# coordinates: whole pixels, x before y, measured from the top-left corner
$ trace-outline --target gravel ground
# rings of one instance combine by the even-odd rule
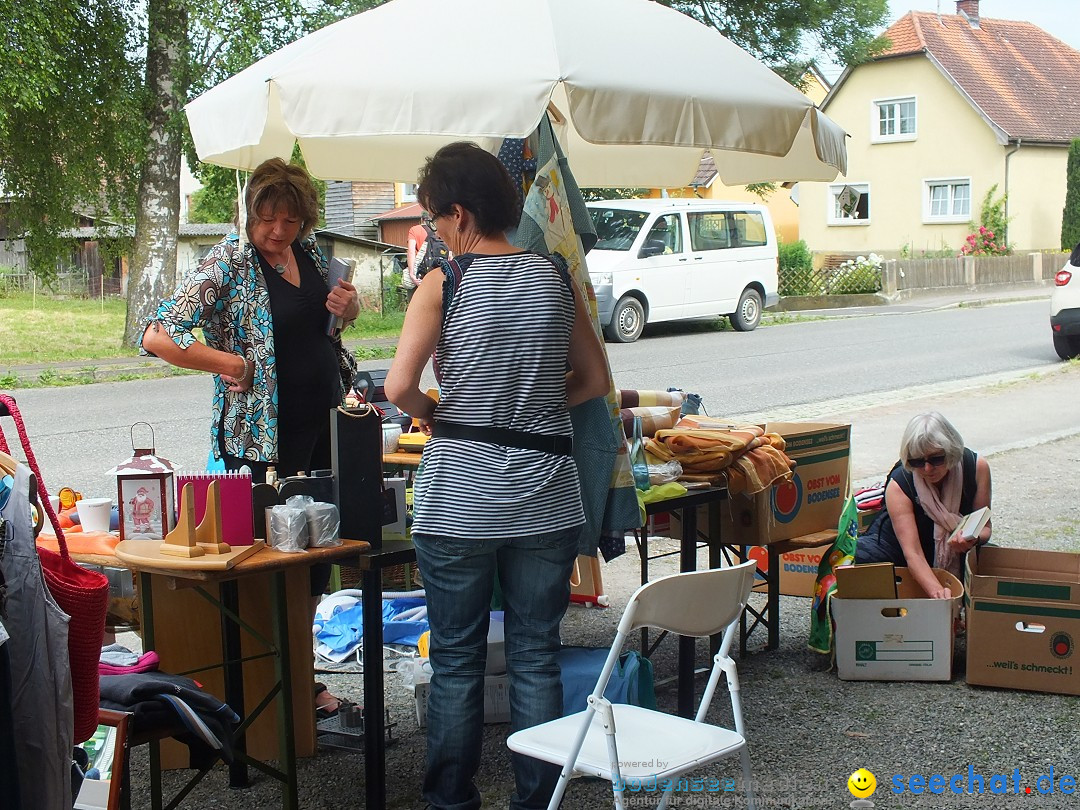
[[[1033,787],[1040,774],[1080,776],[1080,698],[966,686],[962,642],[957,651],[955,677],[951,683],[839,682],[826,659],[807,650],[809,599],[781,598],[781,647],[764,653],[762,630],[750,637],[751,654],[738,663],[759,807],[836,809],[851,804],[845,781],[853,770],[865,766],[877,776],[876,806],[884,808],[966,808],[981,800],[998,807],[1076,808],[1078,797],[1061,793],[1027,796],[892,795],[887,788],[893,775],[968,773],[969,765],[982,775],[1021,773],[1023,785]],[[995,542],[1002,545],[1080,551],[1080,501],[1071,495],[1080,452],[1080,436],[993,456]],[[395,672],[387,674],[387,704],[396,727],[387,755],[388,808],[423,808],[419,793],[425,750],[423,730],[417,728],[412,698]],[[329,750],[299,764],[301,807],[310,810],[364,806],[363,755]],[[608,647],[625,602],[638,583],[639,567],[633,551],[603,567],[604,585],[612,603],[608,610],[571,605],[564,627],[566,643]],[[195,790],[183,806],[202,808],[268,808],[281,806],[276,782],[255,772],[251,789],[232,792],[220,767]],[[506,808],[512,785],[503,724],[486,726],[483,765],[477,779],[487,808]],[[575,779],[562,806],[569,808],[611,807],[608,783]],[[733,793],[682,793],[672,807],[744,807],[743,797]],[[149,807],[146,747],[133,752],[133,807]],[[337,695],[362,702],[361,675],[319,675]],[[657,680],[674,673],[676,644],[667,639],[653,657]],[[728,760],[702,770],[703,776],[737,780],[738,760]],[[726,692],[718,692],[709,719],[730,724]],[[675,685],[656,688],[660,707],[671,711],[675,702]],[[678,557],[667,557],[650,564],[655,575],[674,571]],[[628,807],[653,807],[655,797],[629,794]],[[169,772],[165,789],[177,789],[185,772]],[[658,541],[652,549],[676,548],[674,541]],[[707,651],[703,642],[698,647],[700,664],[706,663]]]

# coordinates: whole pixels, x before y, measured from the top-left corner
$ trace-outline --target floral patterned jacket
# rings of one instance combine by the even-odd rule
[[[220,455],[219,436],[229,456],[256,461],[273,462],[277,460],[277,378],[270,299],[255,250],[248,242],[240,252],[238,236],[234,231],[213,247],[198,268],[180,281],[172,297],[163,301],[147,322],[158,321],[177,345],[184,349],[195,343],[194,328],[201,328],[206,344],[215,349],[243,355],[255,364],[252,388],[242,393],[230,392],[219,375],[214,375],[213,419],[211,426],[211,448],[216,459]],[[338,338],[333,339],[338,356],[343,392],[350,390],[356,371],[355,360]],[[325,281],[328,276],[328,263],[313,235],[301,243]]]

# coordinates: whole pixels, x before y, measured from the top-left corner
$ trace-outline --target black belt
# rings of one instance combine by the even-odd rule
[[[537,451],[562,456],[571,456],[573,451],[573,440],[571,436],[539,434],[524,431],[494,427],[484,427],[441,421],[434,421],[431,426],[431,437],[440,437],[469,440],[504,446]]]

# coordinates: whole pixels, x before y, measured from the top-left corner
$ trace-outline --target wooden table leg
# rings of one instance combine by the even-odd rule
[[[280,570],[274,573],[272,580],[273,628],[277,650],[275,661],[276,676],[281,688],[277,699],[278,711],[280,758],[280,767],[285,777],[282,806],[286,810],[295,810],[298,806],[298,788],[297,784],[291,668],[287,594],[285,572]]]
[[[241,717],[245,717],[245,703],[241,639],[240,628],[224,610],[220,614],[220,627],[222,644],[224,688],[226,703]],[[240,616],[238,584],[236,580],[221,581],[219,594],[222,606],[234,616]],[[229,765],[229,787],[234,788],[245,788],[250,785],[247,767],[242,757],[236,757]],[[233,742],[234,751],[246,753],[246,735],[242,733],[236,736]]]

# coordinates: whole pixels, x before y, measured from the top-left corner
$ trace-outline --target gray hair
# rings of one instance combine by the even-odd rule
[[[909,421],[902,434],[900,448],[900,458],[906,468],[910,458],[924,457],[929,451],[942,451],[946,457],[946,464],[951,467],[960,462],[963,456],[964,444],[962,437],[953,425],[938,412],[932,411],[915,416]]]

